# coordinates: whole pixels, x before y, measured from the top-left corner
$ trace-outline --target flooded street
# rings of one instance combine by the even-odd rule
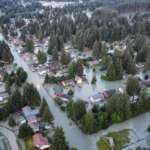
[[[0,127],[0,150],[19,150],[18,147],[15,134],[11,131],[6,128],[5,128],[1,126]]]
[[[150,112],[144,114],[124,122],[119,124],[114,125],[110,127],[106,130],[103,130],[96,134],[91,135],[87,135],[83,133],[82,132],[71,120],[67,118],[66,114],[59,109],[55,104],[53,100],[43,87],[40,82],[40,78],[38,74],[36,73],[31,72],[28,66],[27,65],[17,53],[16,54],[15,48],[12,48],[12,52],[14,56],[15,60],[15,62],[19,65],[17,66],[22,66],[28,74],[28,81],[36,85],[40,93],[40,95],[46,99],[51,110],[53,115],[54,115],[55,121],[54,121],[56,126],[62,126],[64,130],[67,140],[68,141],[70,146],[75,147],[77,147],[78,150],[96,150],[96,143],[99,138],[105,134],[109,133],[111,131],[119,131],[125,129],[132,129],[136,134],[138,139],[149,135],[148,134],[146,131],[150,123]],[[142,143],[142,145],[147,147],[150,146],[149,142],[145,140]],[[101,85],[104,89],[107,88],[106,84],[102,85],[104,86]],[[112,88],[114,86],[112,84],[112,87],[110,86],[108,87]],[[116,86],[118,86],[118,83],[116,83]],[[38,84],[36,83],[39,82]],[[72,122],[72,126],[71,124]]]
[[[125,129],[132,129],[135,133],[137,137],[136,138],[136,139],[140,139],[145,138],[144,140],[139,143],[137,143],[145,147],[150,147],[149,139],[149,135],[147,131],[146,133],[147,128],[150,124],[150,112],[146,113],[122,123],[116,124],[109,127],[108,129],[100,131],[99,133],[91,135],[87,135],[83,133],[82,132],[66,115],[65,113],[61,111],[50,96],[46,91],[42,85],[42,81],[39,76],[36,72],[32,72],[24,60],[17,54],[16,50],[17,48],[11,45],[11,50],[15,59],[15,61],[18,65],[19,66],[23,67],[24,69],[28,74],[28,82],[32,83],[37,87],[39,92],[40,92],[41,97],[44,97],[47,101],[53,115],[54,115],[55,121],[54,121],[56,126],[61,126],[64,130],[67,140],[70,146],[75,147],[79,150],[96,150],[96,143],[99,138],[104,135],[110,132],[115,131],[119,131]],[[115,82],[111,82],[109,83],[100,79],[100,76],[98,72],[98,81],[97,83],[100,90],[115,88],[118,88],[123,81]],[[83,90],[85,91],[81,90],[79,95],[81,96],[83,95],[87,95],[87,98],[90,94],[90,92],[98,92],[91,88],[90,91]],[[90,76],[87,78],[92,78],[92,72],[88,74]],[[87,85],[85,85],[85,89]]]

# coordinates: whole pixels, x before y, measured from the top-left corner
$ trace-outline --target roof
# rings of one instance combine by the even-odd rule
[[[150,87],[150,80],[142,80],[141,83],[142,84],[148,87]]]
[[[73,86],[75,84],[73,80],[71,79],[69,80],[65,80],[61,82],[63,86]]]
[[[2,93],[6,91],[5,86],[6,85],[2,84],[0,86],[0,93]]]
[[[82,78],[80,76],[76,76],[75,79],[76,82],[78,83],[82,83]]]
[[[115,92],[115,90],[111,89],[113,90],[108,90],[103,92],[104,97],[107,98],[111,97]]]
[[[22,108],[23,113],[26,118],[32,114],[32,111],[30,107],[28,106],[26,106]]]
[[[32,115],[30,116],[28,116],[27,119],[28,123],[38,122],[37,121],[37,120],[36,116]]]
[[[39,133],[35,133],[37,134],[34,134],[32,138],[33,140],[33,145],[38,148],[42,150],[47,148],[51,146],[49,144],[47,138],[43,137],[43,135]]]
[[[58,85],[55,85],[53,88],[53,89],[55,93],[55,94],[59,94],[63,92],[63,87]]]
[[[89,97],[89,98],[91,101],[92,102],[96,102],[100,101],[104,99],[104,97],[103,93],[100,92],[94,95]]]
[[[39,110],[37,109],[32,110],[29,106],[26,106],[22,108],[22,111],[25,117],[28,118],[28,116],[36,116],[39,112]]]
[[[90,96],[94,99],[104,98],[103,93],[100,93],[100,92],[92,96]]]
[[[32,129],[34,132],[38,132],[39,130],[39,122],[33,122],[29,123],[29,125]]]

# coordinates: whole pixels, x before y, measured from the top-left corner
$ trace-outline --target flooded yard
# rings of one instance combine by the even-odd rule
[[[99,92],[103,92],[105,90],[109,90],[114,89],[118,90],[120,88],[125,86],[125,80],[116,81],[110,82],[112,81],[106,81],[102,79],[101,80],[101,76],[104,72],[98,70],[95,72],[94,73],[92,69],[86,69],[85,67],[84,71],[84,75],[86,76],[88,82],[86,83],[84,83],[80,86],[82,87],[76,86],[75,87],[75,91],[74,95],[75,99],[83,99],[84,101],[88,101],[89,96],[90,96]],[[92,79],[95,74],[96,78],[96,84],[91,84]]]

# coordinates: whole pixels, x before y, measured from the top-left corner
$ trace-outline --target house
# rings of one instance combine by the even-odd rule
[[[40,130],[39,127],[39,122],[28,122],[28,124],[30,127],[30,129],[31,127],[34,133],[35,133],[39,131]]]
[[[28,106],[26,106],[22,108],[23,116],[24,114],[25,118],[28,118],[28,116],[32,115],[32,111],[30,107]]]
[[[113,89],[112,90],[108,90],[101,92],[98,93],[94,95],[89,97],[89,100],[93,103],[95,103],[102,102],[103,104],[104,100],[104,99],[109,98],[117,91]]]
[[[53,128],[52,125],[51,125],[47,122],[41,122],[40,125],[40,129],[45,130],[52,128]]]
[[[112,96],[116,91],[117,90],[111,89],[113,90],[108,90],[103,92],[104,98],[108,98]]]
[[[27,118],[33,115],[34,116],[35,116],[39,114],[39,109],[33,109],[33,110],[28,106],[26,106],[22,108],[23,115]]]
[[[31,115],[27,117],[28,124],[32,124],[33,123],[38,122],[37,117],[33,115]]]
[[[56,71],[61,69],[61,66],[56,62],[52,61],[48,63],[48,69],[51,71]]]
[[[141,85],[148,87],[150,87],[150,80],[142,80],[141,83]]]
[[[133,95],[135,96],[131,96],[129,100],[131,101],[129,102],[133,104],[138,102],[139,98],[139,96],[137,95]]]
[[[9,93],[0,93],[0,104],[4,104],[8,102],[9,95],[7,94]]]
[[[8,99],[4,99],[3,97],[0,97],[0,104],[3,104],[8,103]]]
[[[39,124],[38,120],[36,116],[39,114],[39,110],[37,109],[32,110],[29,106],[26,106],[22,108],[22,110],[23,114],[27,121],[28,125],[32,128],[34,132],[38,132],[39,130]]]
[[[5,84],[4,86],[3,82],[0,82],[0,93],[5,93],[6,91]]]
[[[144,68],[144,64],[140,63],[138,63],[137,65],[136,63],[136,68],[139,70],[143,70]]]
[[[75,76],[75,82],[78,84],[82,84],[83,81],[81,77],[79,76]]]
[[[65,80],[60,83],[65,87],[72,86],[76,85],[75,84],[74,81],[70,79],[71,80]]]
[[[32,138],[33,142],[33,145],[34,147],[40,149],[38,150],[43,150],[49,148],[50,147],[50,143],[49,145],[47,138],[43,137],[43,135],[39,133],[35,133],[37,134],[34,134]]]
[[[33,59],[33,54],[32,54],[28,52],[26,52],[25,54],[24,52],[23,58],[25,61],[29,61]]]
[[[93,60],[89,62],[90,64],[90,66],[95,66],[99,64],[99,61],[97,60]]]
[[[95,103],[102,102],[104,100],[104,96],[103,93],[100,92],[94,95],[89,97],[89,99],[91,103]]]
[[[53,89],[56,96],[60,95],[60,93],[61,95],[63,91],[63,87],[58,85],[54,85]]]
[[[63,94],[56,95],[61,98],[62,101],[67,102],[68,102],[70,98],[71,97],[67,94],[61,93]]]

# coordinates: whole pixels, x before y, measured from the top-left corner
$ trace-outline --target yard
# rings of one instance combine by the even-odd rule
[[[123,130],[118,132],[112,132],[105,136],[101,138],[100,139],[97,143],[97,146],[99,150],[111,150],[112,145],[113,144],[109,142],[108,137],[110,138],[111,137],[113,139],[114,147],[115,150],[121,150],[124,146],[130,142],[129,135],[129,130],[125,129],[127,130]]]
[[[33,150],[33,146],[32,139],[27,139],[29,140],[25,140],[26,148],[26,150]]]

